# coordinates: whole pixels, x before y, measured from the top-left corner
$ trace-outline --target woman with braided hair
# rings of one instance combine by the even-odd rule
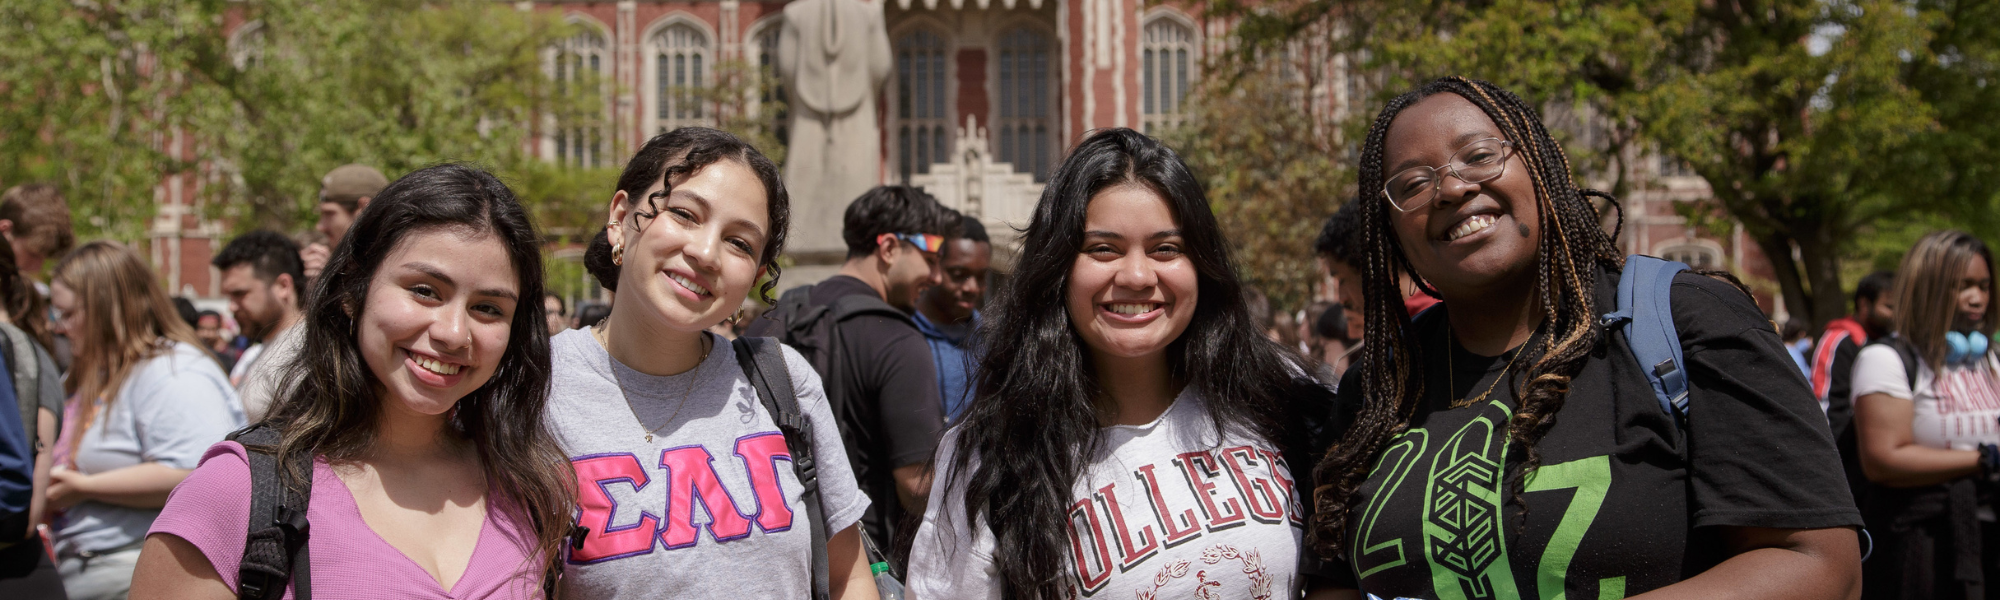
[[[1623,259],[1588,198],[1605,194],[1577,187],[1564,153],[1524,101],[1488,83],[1453,76],[1394,99],[1374,121],[1361,158],[1361,247],[1367,346],[1342,384],[1330,451],[1317,467],[1311,545],[1323,555],[1344,561],[1361,591],[1378,598],[1668,598],[1853,598],[1859,591],[1858,515],[1845,489],[1838,458],[1816,402],[1760,310],[1739,289],[1689,272],[1672,279],[1671,304],[1685,359],[1691,407],[1681,417],[1664,412],[1622,334],[1603,328],[1599,316],[1614,311]],[[1396,273],[1413,273],[1425,291],[1444,303],[1412,319],[1396,297]]]

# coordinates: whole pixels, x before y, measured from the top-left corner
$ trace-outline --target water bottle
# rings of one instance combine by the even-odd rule
[[[876,582],[881,600],[905,600],[904,586],[888,572],[889,567],[886,562],[876,562],[871,565],[871,571]]]

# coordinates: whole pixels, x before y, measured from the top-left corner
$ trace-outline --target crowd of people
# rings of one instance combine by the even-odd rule
[[[1170,146],[1131,129],[1094,130],[1063,157],[1007,261],[983,226],[913,186],[879,186],[852,200],[840,225],[847,256],[832,278],[779,291],[792,213],[779,168],[755,147],[724,131],[688,126],[652,137],[626,162],[583,259],[607,299],[573,305],[545,287],[541,236],[507,183],[476,167],[442,163],[390,180],[369,166],[344,165],[324,177],[313,243],[270,230],[237,235],[213,257],[229,316],[168,296],[139,252],[110,240],[75,244],[63,199],[51,185],[15,186],[0,201],[0,397],[18,405],[0,419],[0,598],[408,598],[1316,598],[1984,598],[2000,555],[1992,498],[2000,477],[2000,370],[1992,252],[1964,231],[1935,231],[1910,248],[1898,270],[1861,279],[1852,313],[1802,345],[1780,331],[1733,276],[1621,253],[1599,210],[1616,200],[1576,183],[1564,150],[1527,103],[1488,82],[1449,77],[1391,100],[1363,139],[1358,195],[1339,204],[1312,245],[1338,300],[1285,311],[1243,281],[1200,181]]]

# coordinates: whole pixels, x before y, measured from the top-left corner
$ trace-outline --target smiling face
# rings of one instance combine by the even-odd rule
[[[1198,276],[1193,262],[1185,255],[1179,226],[1166,200],[1144,185],[1126,183],[1103,190],[1088,202],[1083,242],[1071,270],[1066,294],[1069,319],[1093,353],[1121,358],[1145,358],[1159,355],[1186,330],[1194,313],[1198,294]]]
[[[1488,289],[1517,287],[1533,280],[1533,267],[1540,242],[1540,216],[1532,178],[1519,152],[1507,158],[1502,175],[1482,183],[1469,183],[1453,175],[1443,175],[1434,200],[1408,213],[1386,206],[1401,247],[1418,274],[1448,297],[1472,295]],[[1386,178],[1416,166],[1436,167],[1447,163],[1467,144],[1486,138],[1506,139],[1491,119],[1475,105],[1454,93],[1435,93],[1398,113],[1385,135],[1382,170]]]
[[[964,238],[955,238],[948,242],[940,262],[942,282],[926,291],[924,298],[927,312],[945,316],[951,322],[962,322],[970,319],[981,302],[991,264],[991,244]]]
[[[888,267],[883,280],[886,288],[885,302],[906,312],[913,312],[920,295],[943,280],[938,253],[921,250],[914,244],[899,238],[884,243],[887,247],[883,249]]]
[[[364,307],[357,323],[358,340],[365,363],[384,389],[385,413],[440,415],[492,378],[507,349],[513,316],[519,301],[520,277],[501,240],[488,233],[470,234],[463,230],[437,229],[412,233],[385,257],[370,283]]]
[[[622,191],[612,199],[611,218],[620,222],[624,245],[617,307],[648,313],[672,329],[689,332],[701,331],[731,316],[741,305],[762,271],[759,259],[768,240],[769,218],[766,189],[751,169],[737,160],[723,159],[702,168],[675,185],[670,194],[659,196],[666,183],[657,181],[636,204],[628,204]]]

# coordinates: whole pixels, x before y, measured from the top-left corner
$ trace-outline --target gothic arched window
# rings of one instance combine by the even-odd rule
[[[915,29],[897,38],[893,45],[895,60],[894,110],[893,147],[898,174],[905,183],[912,174],[928,173],[932,164],[949,161],[948,143],[951,132],[952,120],[947,101],[947,45],[943,37],[927,29]]]
[[[1026,27],[1016,27],[999,36],[998,67],[998,114],[993,127],[997,141],[996,152],[1000,161],[1010,163],[1017,172],[1032,173],[1036,182],[1043,182],[1057,155],[1055,132],[1059,130],[1054,95],[1054,45],[1051,37],[1037,30]]]
[[[783,22],[781,18],[773,20],[762,27],[754,37],[754,51],[761,78],[757,109],[759,117],[768,120],[771,130],[780,145],[789,143],[788,118],[786,102],[786,89],[777,74],[778,43]]]
[[[560,95],[585,92],[576,86],[600,85],[602,73],[608,62],[608,45],[604,37],[592,28],[586,30],[559,43],[555,49],[552,64],[552,75]],[[553,156],[558,163],[566,165],[593,166],[604,164],[605,158],[603,118],[589,118],[559,117],[554,125],[552,134]]]
[[[1142,41],[1142,111],[1144,132],[1157,135],[1163,129],[1180,126],[1184,118],[1183,101],[1189,90],[1198,48],[1193,30],[1175,19],[1159,16],[1145,26]]]
[[[1697,270],[1715,269],[1721,268],[1723,263],[1719,250],[1705,245],[1689,243],[1670,246],[1660,251],[1659,256],[1668,260],[1682,262]]]
[[[705,70],[712,67],[710,40],[705,33],[686,23],[676,23],[663,29],[653,38],[655,78],[654,92],[655,116],[658,131],[665,132],[682,126],[708,125],[709,121],[702,92],[707,83]]]

